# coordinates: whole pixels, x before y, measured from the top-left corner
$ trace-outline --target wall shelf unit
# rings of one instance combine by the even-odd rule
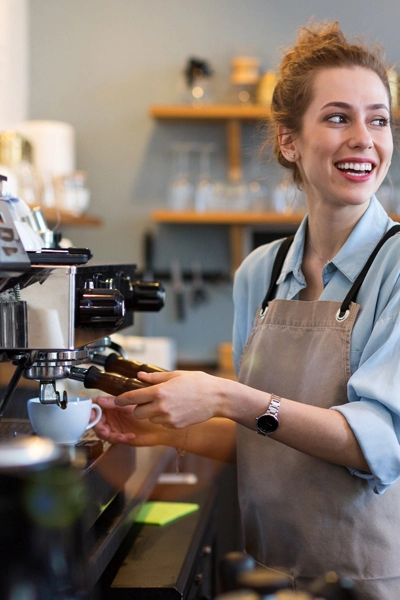
[[[270,110],[268,106],[256,105],[245,105],[225,104],[205,105],[196,106],[188,105],[154,105],[150,107],[149,112],[153,118],[161,120],[178,120],[216,121],[225,122],[226,126],[228,169],[228,179],[232,182],[239,182],[242,178],[241,143],[241,131],[243,122],[267,120],[270,114]]]

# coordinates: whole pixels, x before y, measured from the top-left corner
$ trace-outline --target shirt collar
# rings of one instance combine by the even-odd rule
[[[293,273],[294,277],[298,280],[300,284],[305,284],[305,280],[301,268],[308,220],[308,215],[306,215],[302,221],[296,233],[292,244],[288,252],[276,284],[281,284],[289,273]]]
[[[373,195],[368,207],[344,244],[337,254],[327,265],[333,265],[343,273],[350,281],[354,281],[362,269],[376,245],[387,230],[390,219],[378,200]],[[293,242],[286,257],[282,270],[277,282],[278,284],[282,283],[288,274],[292,272],[295,278],[301,283],[304,279],[301,269],[308,219],[307,214],[302,221],[297,231]]]

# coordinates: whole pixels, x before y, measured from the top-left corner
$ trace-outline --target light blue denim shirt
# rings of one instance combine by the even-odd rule
[[[357,438],[372,474],[350,469],[353,474],[365,479],[376,493],[381,493],[400,477],[400,237],[400,233],[387,241],[376,257],[358,293],[357,300],[361,307],[354,326],[351,341],[351,376],[348,382],[348,403],[338,407],[331,407],[343,414]],[[319,299],[324,300],[342,301],[376,245],[385,232],[395,224],[388,216],[377,199],[373,197],[368,208],[339,252],[322,270],[324,289]],[[237,372],[240,358],[251,330],[256,310],[262,302],[268,289],[273,263],[281,241],[276,241],[258,248],[247,257],[235,275],[233,296],[235,308],[233,339],[233,352]],[[278,282],[276,298],[297,300],[300,290],[307,286],[301,268],[307,223],[307,215],[300,226],[284,263]]]

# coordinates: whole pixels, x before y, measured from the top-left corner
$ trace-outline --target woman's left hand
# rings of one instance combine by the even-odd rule
[[[125,444],[137,446],[173,445],[178,437],[179,444],[179,437],[177,433],[158,425],[151,423],[147,420],[138,420],[134,415],[135,406],[131,405],[123,407],[117,406],[114,401],[114,397],[104,397],[100,396],[93,400],[102,408],[102,417],[98,424],[94,426],[94,431],[99,438],[114,444]]]
[[[148,419],[155,424],[159,424],[169,428],[182,428],[197,423],[203,422],[213,417],[224,416],[222,409],[223,389],[222,382],[227,381],[202,372],[192,371],[174,371],[159,373],[149,373],[139,372],[138,378],[142,381],[152,385],[145,388],[127,392],[117,397],[115,403],[119,406],[137,405],[133,413],[137,419]]]

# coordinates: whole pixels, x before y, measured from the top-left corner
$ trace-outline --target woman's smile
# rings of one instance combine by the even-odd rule
[[[335,165],[338,170],[343,174],[343,176],[350,180],[354,178],[359,181],[367,181],[370,177],[374,168],[376,164],[366,158],[365,161],[360,161],[359,159],[350,157],[343,160]]]

